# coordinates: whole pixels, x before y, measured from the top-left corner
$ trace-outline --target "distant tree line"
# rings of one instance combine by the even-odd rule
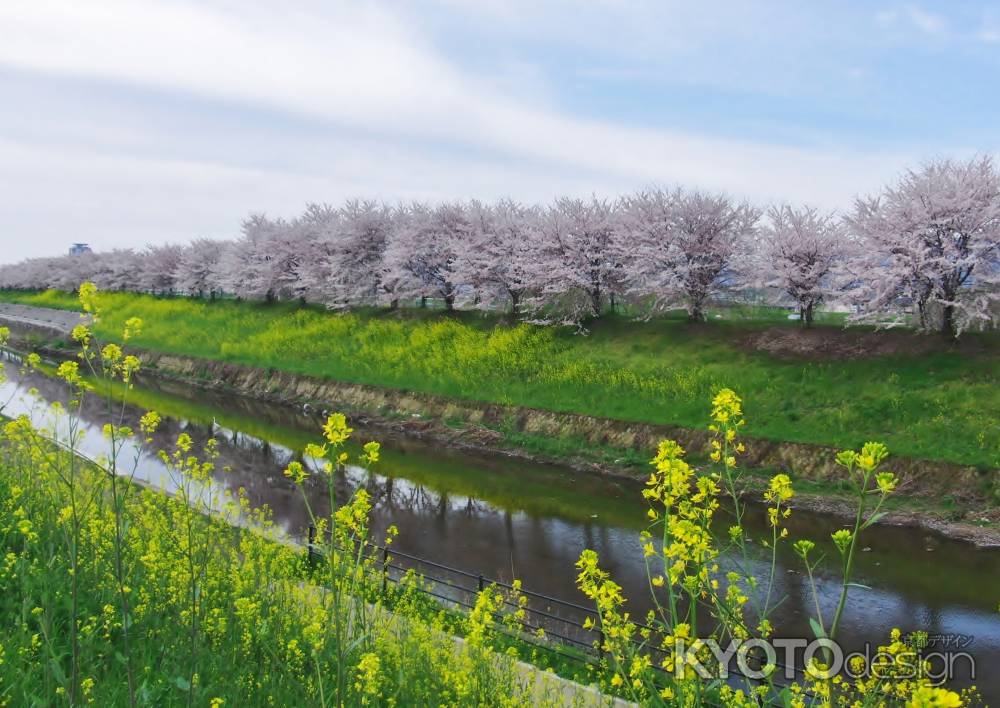
[[[777,205],[763,210],[725,195],[682,189],[651,189],[614,200],[561,198],[544,207],[511,201],[389,205],[373,201],[350,201],[339,207],[313,204],[292,221],[255,215],[244,221],[240,237],[230,241],[198,239],[185,246],[167,245],[37,259],[0,267],[0,288],[70,290],[83,281],[93,281],[104,289],[214,298],[223,295],[271,301],[298,300],[339,308],[390,306],[436,299],[446,308],[484,308],[534,320],[579,323],[624,306],[645,316],[683,307],[692,320],[705,320],[707,306],[738,291],[764,294],[772,303],[793,306],[808,327],[821,303],[833,301],[848,309],[853,320],[888,325],[910,320],[921,329],[954,335],[965,329],[997,326],[1000,299],[1000,177],[990,157],[976,157],[967,161],[939,160],[913,170],[875,196],[859,199],[843,217],[805,206]]]

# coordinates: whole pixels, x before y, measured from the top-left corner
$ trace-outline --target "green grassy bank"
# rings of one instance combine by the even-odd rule
[[[770,353],[767,338],[792,335],[795,325],[775,319],[721,320],[694,328],[679,318],[639,322],[613,317],[593,324],[586,336],[558,328],[509,323],[473,312],[449,316],[431,310],[375,311],[341,314],[295,305],[199,300],[102,293],[103,316],[96,333],[113,340],[127,317],[140,316],[146,325],[134,344],[146,348],[353,382],[394,387],[472,400],[510,404],[636,421],[696,427],[703,425],[705,399],[723,385],[737,389],[746,402],[749,435],[789,441],[854,448],[870,438],[884,441],[896,455],[1000,468],[1000,346],[995,335],[968,335],[961,345],[949,345],[914,335],[821,328],[817,346],[805,353]],[[75,295],[50,291],[42,293],[0,293],[0,300],[75,310]],[[880,337],[894,337],[897,346],[866,353],[865,343],[878,343]],[[843,338],[857,336],[862,349],[844,354]]]
[[[207,470],[198,462],[179,462],[176,472],[182,484],[174,497],[120,478],[115,488],[105,470],[50,443],[24,420],[0,420],[0,618],[0,705],[201,705],[214,707],[270,705],[559,705],[561,685],[516,668],[513,659],[525,660],[564,676],[590,682],[598,678],[579,651],[522,639],[516,617],[498,607],[478,615],[445,608],[418,590],[422,581],[414,575],[384,585],[380,564],[358,552],[333,555],[327,545],[318,544],[319,556],[310,564],[301,550],[287,545],[265,509],[251,509],[243,495],[224,502],[212,514],[204,497],[187,493]],[[338,548],[360,548],[367,538],[367,502],[357,497],[348,502],[361,520],[338,536]]]

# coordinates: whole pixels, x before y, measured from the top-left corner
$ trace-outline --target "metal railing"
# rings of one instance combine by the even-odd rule
[[[411,587],[443,605],[465,611],[473,609],[478,594],[490,586],[503,590],[503,602],[506,607],[524,610],[524,618],[517,620],[520,632],[505,632],[516,639],[553,654],[562,656],[583,664],[596,663],[600,657],[599,647],[604,642],[596,610],[583,605],[519,587],[505,581],[433,561],[367,541],[363,552],[377,563],[382,572],[382,592],[387,594],[389,583],[399,584],[408,573],[415,573],[420,580]],[[306,542],[307,557],[313,562],[322,556],[318,549],[315,526],[310,525]],[[527,599],[523,606],[511,599],[517,594]],[[583,624],[588,617],[593,623],[593,627]],[[544,633],[544,638],[537,636],[539,629]]]
[[[525,609],[525,618],[517,621],[521,631],[513,632],[498,624],[495,629],[511,638],[583,665],[596,665],[601,661],[604,637],[598,612],[594,608],[533,591],[496,579],[365,541],[363,551],[382,568],[382,594],[387,595],[390,583],[400,584],[407,573],[415,572],[421,581],[409,586],[445,606],[465,611],[473,609],[477,595],[491,585],[509,592],[504,595],[504,604],[514,609]],[[653,668],[664,674],[668,673],[659,663],[668,653],[646,640],[643,644],[635,643],[636,648],[651,655]],[[323,558],[316,538],[316,528],[310,524],[305,542],[307,558],[311,563]],[[738,668],[728,667],[731,682],[736,688],[749,682],[760,684],[763,680],[746,674]],[[790,670],[797,676],[806,674],[805,669],[774,661],[775,670]],[[659,631],[642,622],[633,620],[636,631],[647,631],[655,641]],[[523,607],[509,599],[516,594],[528,599]],[[800,694],[806,698],[819,698],[811,689],[803,689]],[[781,689],[785,685],[774,680],[774,688]],[[535,635],[539,629],[544,630],[543,638]],[[583,622],[589,618],[589,626]],[[771,705],[766,701],[760,705]]]

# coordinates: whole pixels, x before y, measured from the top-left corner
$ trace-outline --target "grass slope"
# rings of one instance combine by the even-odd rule
[[[433,311],[335,313],[297,305],[198,300],[104,293],[98,334],[113,339],[129,316],[140,316],[146,324],[136,346],[342,380],[408,389],[442,395],[639,421],[702,427],[708,398],[721,386],[733,387],[744,397],[750,435],[775,439],[854,448],[870,438],[884,441],[895,454],[1000,468],[1000,361],[996,337],[979,334],[976,347],[918,347],[927,351],[855,358],[777,357],[745,345],[748,338],[780,325],[777,320],[721,321],[693,328],[678,318],[636,322],[614,317],[595,323],[586,336],[550,327],[507,324],[496,318],[467,312],[448,317]],[[74,295],[49,291],[42,293],[0,293],[0,300],[68,309],[77,307]]]

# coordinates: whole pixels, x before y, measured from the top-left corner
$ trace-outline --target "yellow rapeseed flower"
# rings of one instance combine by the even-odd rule
[[[883,494],[888,494],[895,490],[898,483],[898,480],[895,474],[891,472],[881,472],[876,475],[876,484],[879,490]]]
[[[846,529],[842,529],[831,534],[831,537],[839,551],[842,554],[846,553],[848,548],[849,548],[853,538],[852,532]]]
[[[122,358],[123,354],[122,350],[117,344],[109,343],[101,350],[101,355],[103,360],[106,364],[115,365]]]
[[[961,697],[955,692],[942,688],[928,686],[919,688],[914,692],[906,704],[906,708],[958,708],[964,704]]]
[[[764,497],[765,501],[770,502],[784,502],[790,500],[794,495],[794,491],[791,480],[787,474],[778,474],[773,477],[770,482],[769,489],[765,492]]]
[[[97,298],[98,288],[93,282],[85,282],[80,285],[79,292],[79,300],[85,313],[98,314]]]
[[[305,456],[317,459],[325,458],[327,451],[326,446],[313,443],[310,443],[305,446],[304,451]]]
[[[284,471],[284,475],[290,479],[296,484],[302,484],[308,475],[303,465],[297,461],[291,461]]]
[[[363,449],[362,460],[367,464],[372,464],[377,463],[380,457],[380,443],[373,441],[364,444]]]
[[[127,319],[124,325],[123,334],[123,341],[127,341],[133,337],[140,335],[143,323],[141,319],[137,317],[132,317]]]
[[[348,427],[346,417],[341,413],[333,413],[328,418],[323,427],[324,434],[329,443],[335,446],[339,446],[348,440],[353,429]]]

